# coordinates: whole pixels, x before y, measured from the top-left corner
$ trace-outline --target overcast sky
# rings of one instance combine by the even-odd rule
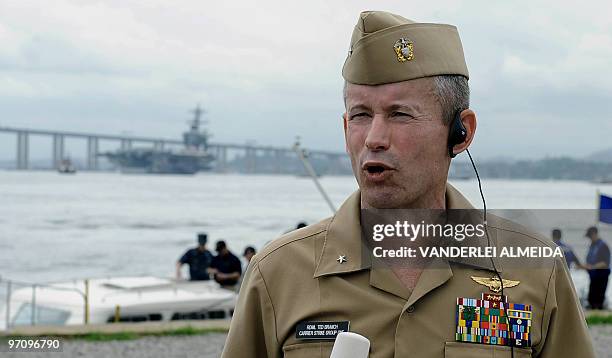
[[[213,141],[264,144],[289,146],[298,134],[306,147],[342,151],[343,141],[340,117],[343,111],[341,71],[353,27],[361,10],[388,10],[421,22],[440,22],[458,25],[471,77],[472,103],[480,121],[472,154],[480,158],[503,156],[526,158],[565,155],[580,156],[612,146],[612,8],[606,1],[584,1],[574,7],[561,2],[507,1],[298,1],[109,1],[16,1],[0,0],[0,126],[173,137],[179,137],[190,117],[189,110],[200,102],[206,109]],[[0,134],[0,158],[14,157],[14,137]],[[51,147],[34,139],[37,156],[44,156]]]

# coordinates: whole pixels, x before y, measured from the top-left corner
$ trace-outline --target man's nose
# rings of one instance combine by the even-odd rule
[[[373,151],[380,151],[389,149],[390,143],[391,129],[388,123],[383,116],[375,116],[372,121],[366,139],[365,144],[367,148]]]

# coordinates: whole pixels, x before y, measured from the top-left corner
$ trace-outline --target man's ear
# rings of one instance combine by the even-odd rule
[[[345,141],[345,150],[348,154],[348,145],[347,128],[347,124],[348,126],[347,119],[347,114],[345,111],[342,116],[343,122],[343,126]]]
[[[468,148],[474,138],[477,125],[477,121],[475,112],[470,109],[464,109],[460,114],[460,119],[462,123],[466,130],[466,137],[464,141],[453,146],[453,153],[458,154],[462,152]]]

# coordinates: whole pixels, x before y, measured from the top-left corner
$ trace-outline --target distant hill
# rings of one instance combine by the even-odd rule
[[[603,150],[592,153],[584,158],[586,160],[597,162],[601,162],[612,163],[612,148],[608,148],[608,149]]]
[[[516,160],[505,162],[487,160],[477,163],[479,173],[481,177],[488,178],[521,179],[543,179],[582,180],[595,181],[612,178],[612,161],[607,162],[572,158],[566,157],[558,157],[556,158],[547,158],[536,160]],[[451,176],[458,177],[473,177],[473,170],[469,162],[462,161],[454,163],[451,167]]]

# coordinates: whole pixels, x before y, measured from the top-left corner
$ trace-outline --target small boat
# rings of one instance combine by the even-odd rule
[[[74,174],[76,173],[76,169],[69,158],[65,159],[63,159],[60,163],[58,167],[58,172],[62,174]]]
[[[165,278],[147,276],[143,277],[123,277],[72,281],[26,287],[15,290],[10,294],[9,307],[0,307],[0,330],[7,330],[7,321],[10,327],[36,325],[69,325],[84,324],[87,310],[87,324],[97,324],[119,322],[167,321],[182,320],[222,319],[231,317],[235,306],[237,294],[233,291],[222,288],[214,281],[181,281]],[[8,321],[6,315],[7,310],[10,314]]]

